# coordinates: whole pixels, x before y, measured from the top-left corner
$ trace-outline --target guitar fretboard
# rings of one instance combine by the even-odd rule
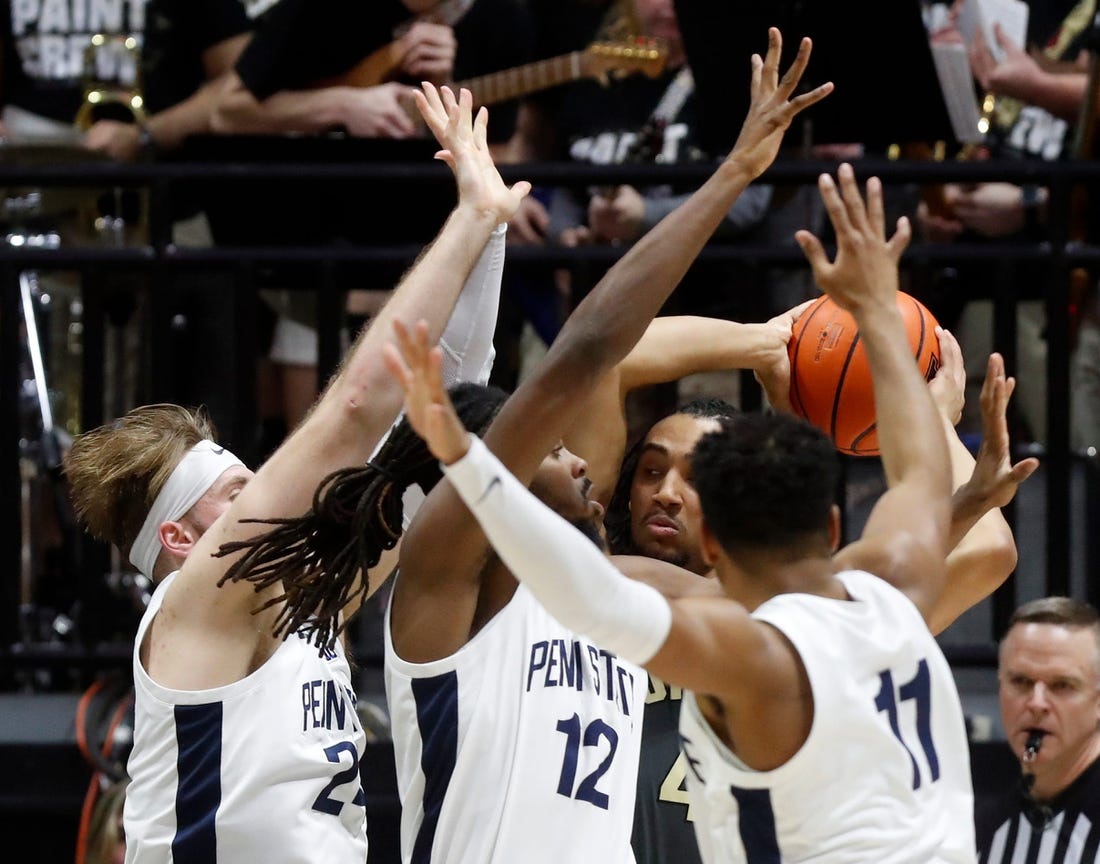
[[[465,87],[471,91],[475,105],[488,105],[527,95],[534,92],[577,80],[584,75],[584,51],[575,51],[568,54],[530,63],[511,69],[467,79],[456,84],[454,88]]]

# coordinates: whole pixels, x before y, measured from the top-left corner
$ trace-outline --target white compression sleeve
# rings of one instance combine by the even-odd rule
[[[459,382],[470,381],[483,385],[488,382],[495,356],[495,350],[492,341],[497,321],[505,252],[507,223],[501,223],[493,231],[460,294],[439,343],[443,353],[441,374],[446,388]],[[403,526],[407,529],[413,516],[426,496],[417,485],[411,485],[403,495]],[[401,413],[377,446],[372,457],[380,450],[394,427],[404,418]]]
[[[443,353],[442,373],[444,385],[449,387],[461,381],[471,381],[481,384],[487,383],[495,355],[495,350],[492,341],[497,321],[505,255],[505,239],[507,224],[503,223],[495,228],[464,286],[439,343]]]
[[[563,624],[640,666],[650,660],[667,638],[671,625],[671,609],[666,599],[654,588],[624,576],[591,540],[540,501],[511,474],[476,436],[471,436],[471,448],[462,459],[444,468],[448,478],[475,516],[502,561],[552,615]]]

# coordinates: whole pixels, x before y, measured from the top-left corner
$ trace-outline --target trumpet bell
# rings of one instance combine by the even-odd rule
[[[140,80],[140,44],[135,36],[94,34],[84,52],[84,88],[82,101],[74,121],[78,131],[87,131],[97,120],[108,119],[141,123],[147,119]]]
[[[143,98],[136,90],[115,90],[108,88],[96,88],[87,91],[75,119],[75,126],[80,131],[87,131],[97,121],[103,119],[114,119],[130,122],[143,123],[146,117]]]

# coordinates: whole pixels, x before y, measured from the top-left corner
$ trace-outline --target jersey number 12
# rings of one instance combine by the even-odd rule
[[[578,715],[574,714],[569,718],[558,721],[556,730],[566,735],[566,745],[557,793],[566,797],[588,802],[602,809],[609,809],[609,796],[596,788],[596,784],[609,768],[617,749],[618,735],[615,729],[602,720],[595,719],[583,729]],[[585,776],[574,789],[580,747],[594,747],[600,745],[601,739],[606,739],[610,750],[594,771]]]

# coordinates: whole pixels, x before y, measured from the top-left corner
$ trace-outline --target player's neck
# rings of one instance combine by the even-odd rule
[[[736,563],[728,561],[719,570],[719,577],[727,593],[751,611],[777,595],[789,593],[806,593],[843,599],[847,596],[842,584],[837,580],[829,557],[808,557],[796,561],[776,560],[766,555],[740,556]]]

